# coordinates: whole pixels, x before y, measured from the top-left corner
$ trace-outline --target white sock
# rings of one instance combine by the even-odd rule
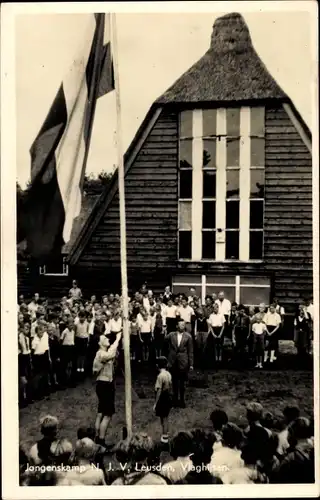
[[[275,359],[275,351],[272,350],[271,352],[271,356],[270,360],[271,364]]]

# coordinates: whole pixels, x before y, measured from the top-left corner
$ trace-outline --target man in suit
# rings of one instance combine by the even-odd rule
[[[185,382],[186,382],[189,370],[193,370],[193,341],[191,335],[186,330],[186,326],[184,321],[180,320],[178,323],[177,331],[169,333],[166,338],[168,357],[168,368],[172,375],[172,380],[174,401],[173,402],[174,406],[179,406],[185,409],[185,401],[184,397],[185,391]]]

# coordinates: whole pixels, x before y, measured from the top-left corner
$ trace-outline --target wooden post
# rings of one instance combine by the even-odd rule
[[[130,350],[130,342],[128,316],[128,294],[127,271],[126,229],[125,202],[124,175],[124,171],[121,122],[121,108],[120,97],[119,74],[116,17],[114,13],[111,16],[112,21],[111,25],[112,29],[112,48],[114,68],[114,74],[116,98],[116,111],[117,117],[116,136],[118,159],[118,175],[119,197],[120,219],[120,235],[121,257],[122,304],[123,310],[123,336],[124,358],[125,386],[125,408],[127,432],[129,439],[132,434],[132,398]]]

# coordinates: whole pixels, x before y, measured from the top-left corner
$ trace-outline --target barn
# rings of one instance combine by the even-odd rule
[[[144,281],[156,292],[162,291],[167,284],[171,285],[174,292],[187,292],[192,285],[203,299],[206,294],[223,290],[230,300],[255,305],[276,296],[289,314],[293,312],[298,301],[303,297],[312,295],[313,284],[312,265],[312,174],[311,133],[291,101],[270,74],[253,47],[248,27],[240,14],[232,13],[218,18],[214,23],[208,51],[162,95],[152,105],[125,155],[125,181],[128,277],[129,291],[137,290]],[[110,185],[100,196],[83,224],[68,253],[69,279],[77,277],[85,294],[121,290],[120,259],[120,234],[118,180],[116,172]]]

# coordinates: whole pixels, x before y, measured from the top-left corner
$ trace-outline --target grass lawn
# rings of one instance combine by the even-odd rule
[[[177,430],[198,427],[210,429],[209,414],[216,407],[224,408],[231,420],[239,425],[246,425],[245,410],[247,402],[255,400],[261,402],[266,410],[271,412],[278,418],[286,404],[298,404],[304,416],[313,416],[313,376],[311,370],[295,370],[295,358],[292,354],[292,349],[288,343],[281,343],[281,369],[257,371],[253,370],[248,371],[224,370],[209,373],[209,388],[200,388],[190,384],[186,393],[187,409],[172,409],[169,422],[171,435]],[[59,391],[51,395],[47,400],[39,401],[20,411],[20,443],[28,449],[40,436],[39,429],[39,418],[49,413],[58,417],[61,425],[61,435],[75,443],[77,427],[93,425],[95,420],[97,405],[94,380],[86,380],[75,388]],[[153,386],[156,376],[145,373],[133,378],[132,405],[134,431],[142,430],[147,432],[155,439],[160,439],[160,425],[153,413],[154,393]],[[113,418],[107,438],[107,442],[115,442],[121,438],[122,428],[125,424],[124,387],[123,377],[119,376],[116,381],[116,413]],[[141,391],[145,397],[141,399]]]

